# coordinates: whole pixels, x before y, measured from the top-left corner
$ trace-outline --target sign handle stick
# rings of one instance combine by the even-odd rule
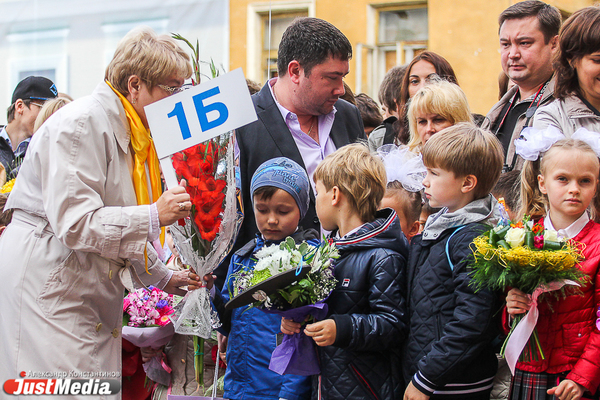
[[[161,166],[167,189],[169,189],[177,186],[178,184],[176,173],[171,161],[171,156],[168,156],[159,160]]]

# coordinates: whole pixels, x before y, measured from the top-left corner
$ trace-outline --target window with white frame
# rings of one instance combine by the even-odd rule
[[[379,11],[377,45],[383,57],[386,71],[395,65],[408,63],[419,51],[427,48],[428,32],[428,17],[427,8],[423,6],[415,6],[415,8],[407,8],[388,10],[384,9]]]
[[[313,0],[305,0],[301,1],[288,1],[277,3],[271,3],[249,4],[247,35],[247,65],[245,71],[246,77],[260,83],[264,83],[269,79],[277,75],[277,54],[280,41],[285,30],[296,17],[315,16],[314,4]]]
[[[357,70],[355,88],[357,92],[364,92],[375,98],[377,94],[377,90],[386,72],[395,65],[402,65],[411,61],[414,57],[427,48],[428,42],[428,13],[427,4],[423,2],[404,5],[384,6],[372,5],[367,8],[367,43],[359,43],[355,51],[356,65]]]
[[[277,55],[279,46],[283,33],[296,17],[303,17],[307,16],[307,12],[290,13],[271,15],[271,17],[267,14],[261,16],[262,22],[262,40],[263,44],[261,62],[261,74],[269,79],[278,75],[277,64]]]
[[[32,75],[45,77],[53,81],[61,92],[69,92],[67,44],[68,29],[56,29],[52,30],[11,33],[7,35],[8,47],[9,82],[11,90],[7,95],[10,99],[12,91],[21,80]]]

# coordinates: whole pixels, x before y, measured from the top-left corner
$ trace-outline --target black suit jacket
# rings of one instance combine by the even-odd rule
[[[250,185],[253,174],[262,163],[276,157],[287,157],[293,160],[305,168],[302,158],[294,140],[271,94],[267,82],[260,91],[251,97],[259,120],[236,130],[236,138],[240,151],[239,163],[244,211],[244,219],[237,239],[231,254],[255,237],[257,231],[250,193]],[[344,100],[339,99],[335,105],[337,110],[330,135],[337,149],[360,139],[366,140],[363,124],[359,110],[354,106]],[[315,198],[311,188],[309,208],[304,218],[300,221],[300,225],[305,229],[321,230],[315,209]],[[229,257],[216,272],[220,282],[223,282],[227,269]]]

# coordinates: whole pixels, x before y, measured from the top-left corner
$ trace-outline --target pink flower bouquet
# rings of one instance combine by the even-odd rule
[[[149,286],[150,291],[144,288],[129,293],[124,299],[123,309],[124,315],[124,325],[132,327],[165,326],[171,323],[169,316],[174,312],[173,307],[173,296],[155,287]]]
[[[174,334],[174,328],[169,318],[173,311],[173,296],[151,285],[148,290],[144,288],[131,292],[124,298],[123,307],[124,315],[122,337],[138,347],[146,347],[159,348],[169,342]],[[171,369],[164,360],[164,352],[143,364],[147,377],[153,381],[169,386]]]

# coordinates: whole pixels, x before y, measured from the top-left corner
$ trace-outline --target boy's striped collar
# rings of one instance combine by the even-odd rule
[[[358,231],[362,231],[365,227],[368,228],[363,234],[356,235],[352,235],[349,237],[344,237],[336,241],[336,246],[339,246],[355,244],[360,242],[371,238],[378,235],[389,228],[389,227],[393,222],[394,218],[396,218],[396,212],[392,210],[392,211],[385,221],[379,227],[371,222],[363,224]]]

